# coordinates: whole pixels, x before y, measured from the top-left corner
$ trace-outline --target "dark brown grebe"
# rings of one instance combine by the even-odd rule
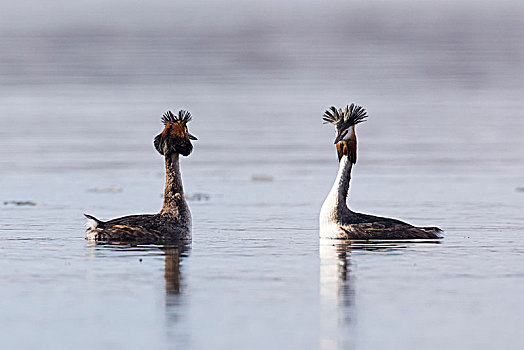
[[[327,123],[335,124],[336,136],[335,140],[339,161],[339,170],[334,184],[322,206],[319,219],[320,227],[320,238],[327,238],[364,240],[373,239],[436,239],[441,237],[437,234],[442,231],[436,227],[416,227],[404,222],[394,219],[374,216],[353,212],[348,208],[346,203],[350,182],[352,166],[357,162],[357,140],[355,130],[355,125],[363,121],[368,116],[364,107],[352,105],[346,106],[345,110],[337,109],[333,106],[324,113],[323,120]]]
[[[154,145],[157,151],[165,157],[166,179],[165,185],[163,206],[160,212],[156,214],[134,215],[126,216],[106,221],[101,221],[90,215],[84,214],[87,218],[87,239],[96,241],[115,242],[158,243],[177,240],[190,240],[192,224],[190,211],[184,196],[182,181],[179,164],[179,155],[188,156],[192,151],[193,146],[190,140],[198,140],[188,132],[187,124],[192,118],[189,112],[180,110],[176,117],[171,111],[166,112],[161,119],[165,126],[164,130],[154,138]]]

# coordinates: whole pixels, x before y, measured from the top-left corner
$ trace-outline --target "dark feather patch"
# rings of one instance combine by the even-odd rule
[[[192,120],[192,117],[190,112],[185,110],[179,110],[178,115],[174,115],[171,111],[167,111],[162,117],[161,120],[165,126],[168,123],[173,123],[178,122],[187,123]]]
[[[351,125],[355,125],[364,121],[367,116],[367,111],[361,106],[356,105],[352,103],[350,106],[346,105],[345,110],[335,108],[337,107],[332,106],[325,111],[323,117],[324,123],[330,123],[335,125],[340,122],[345,122]]]
[[[348,153],[348,157],[351,163],[355,164],[357,161],[357,144],[356,133],[355,135],[354,131],[352,135],[347,142]]]
[[[161,145],[162,134],[158,134],[154,139],[154,146],[157,151],[162,155],[164,155],[164,151],[162,146]]]
[[[324,124],[329,123],[335,124],[342,120],[343,115],[333,106],[330,107],[330,108],[325,111],[323,116]]]
[[[350,104],[352,105],[348,108],[346,105],[346,110],[344,114],[344,119],[349,122],[353,125],[355,125],[364,121],[367,116],[367,111],[361,106]]]

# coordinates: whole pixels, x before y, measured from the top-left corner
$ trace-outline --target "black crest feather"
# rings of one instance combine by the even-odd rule
[[[353,104],[349,106],[347,105],[344,110],[332,106],[324,112],[323,118],[324,124],[327,123],[336,124],[340,122],[348,122],[352,125],[355,125],[364,121],[367,116],[367,112],[364,107]]]
[[[185,110],[179,110],[178,115],[174,115],[171,111],[167,111],[167,112],[163,114],[161,120],[164,125],[168,123],[169,122],[173,123],[176,122],[181,122],[186,123],[192,120],[192,117],[190,112]]]
[[[329,123],[335,124],[339,122],[342,118],[342,116],[339,112],[336,107],[332,106],[330,108],[325,111],[323,116],[324,124]]]
[[[364,107],[352,104],[349,108],[346,105],[345,116],[345,120],[347,120],[351,122],[351,124],[355,125],[364,121],[367,116],[367,112]]]

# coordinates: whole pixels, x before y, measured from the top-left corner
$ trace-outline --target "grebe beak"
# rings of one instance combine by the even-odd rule
[[[198,138],[193,135],[188,133],[188,138],[191,140],[198,140]]]

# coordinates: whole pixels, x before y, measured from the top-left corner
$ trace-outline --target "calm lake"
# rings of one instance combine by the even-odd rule
[[[359,2],[358,13],[340,1],[332,9],[317,5],[304,8],[292,1],[278,7],[273,18],[271,5],[250,11],[233,1],[242,18],[209,9],[186,26],[182,20],[151,22],[139,29],[121,19],[118,25],[52,25],[0,28],[0,348],[24,348],[199,349],[487,349],[524,347],[524,28],[524,9],[518,2],[506,1],[499,7],[468,8],[467,1],[457,9],[451,3],[441,7],[367,6]],[[164,182],[164,160],[153,148],[152,140],[162,129],[161,114],[183,108],[195,116],[188,129],[199,138],[190,157],[181,160],[184,184],[193,218],[193,243],[188,246],[138,246],[94,245],[85,240],[84,212],[104,220],[128,214],[157,212],[161,207]],[[349,206],[359,212],[398,218],[417,225],[442,227],[444,238],[438,242],[405,242],[357,243],[318,239],[318,213],[338,170],[333,126],[322,124],[321,116],[329,105],[344,106],[353,101],[367,108],[369,119],[357,127],[359,160],[353,170]]]

